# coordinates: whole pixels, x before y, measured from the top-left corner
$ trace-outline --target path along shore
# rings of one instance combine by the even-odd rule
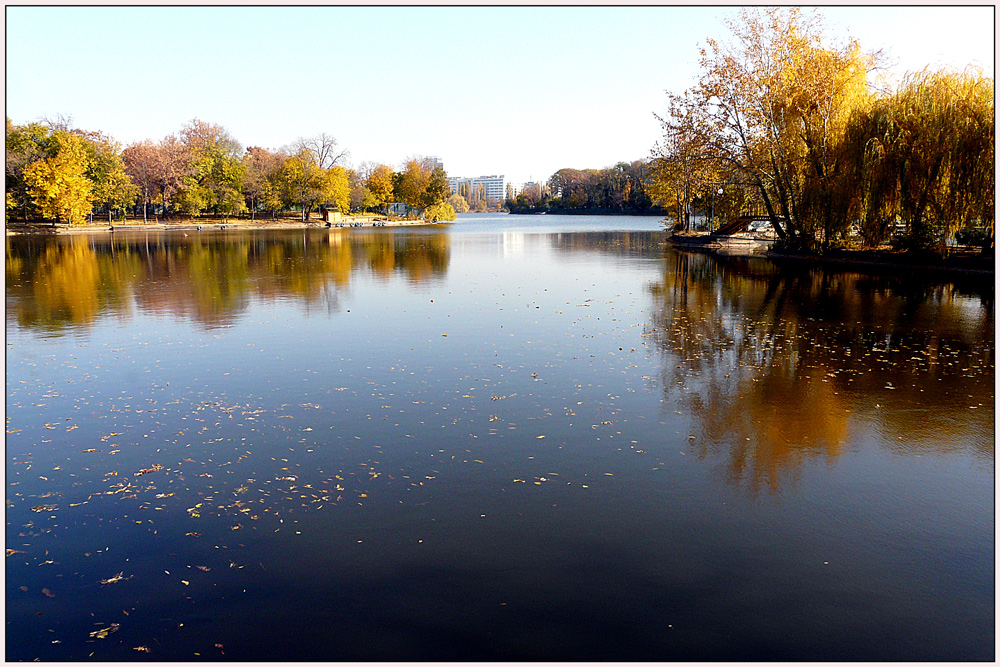
[[[284,229],[320,229],[419,226],[435,225],[444,223],[430,222],[420,219],[393,219],[380,216],[346,216],[338,220],[332,220],[328,223],[320,219],[301,221],[287,219],[277,220],[263,219],[253,220],[237,219],[229,220],[207,219],[184,219],[161,222],[153,222],[129,221],[124,223],[75,225],[63,225],[53,226],[47,223],[20,223],[8,221],[6,228],[6,235],[35,234],[85,234],[89,233],[139,231],[185,231]]]

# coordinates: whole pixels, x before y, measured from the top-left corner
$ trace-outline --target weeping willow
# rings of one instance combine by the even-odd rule
[[[995,213],[994,132],[994,82],[979,71],[925,70],[907,75],[896,93],[874,101],[870,107],[852,116],[842,149],[845,162],[844,186],[852,193],[851,211],[858,218],[865,243],[873,246],[890,239],[897,222],[905,226],[905,245],[914,248],[940,250],[948,237],[963,227],[985,228],[993,246]]]

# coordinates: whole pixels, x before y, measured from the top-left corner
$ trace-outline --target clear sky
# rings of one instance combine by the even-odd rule
[[[562,167],[598,168],[646,157],[660,132],[653,113],[665,111],[665,90],[680,92],[694,83],[698,47],[707,37],[728,38],[722,20],[736,15],[735,7],[235,7],[24,7],[6,7],[6,115],[16,124],[59,115],[71,116],[76,127],[105,131],[124,144],[145,139],[161,139],[195,117],[224,126],[245,146],[282,147],[299,137],[328,132],[350,151],[350,162],[375,161],[397,166],[410,155],[437,155],[453,177],[504,174],[509,181],[543,180]],[[820,9],[831,38],[856,37],[866,49],[884,49],[900,72],[930,66],[979,64],[993,76],[995,15],[993,6],[883,6],[874,8],[829,6]]]

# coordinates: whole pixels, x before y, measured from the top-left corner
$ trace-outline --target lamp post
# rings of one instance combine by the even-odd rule
[[[714,231],[714,201],[715,197],[713,192],[711,204],[711,212],[709,228],[710,232]],[[717,194],[721,196],[724,191],[721,187],[717,189]]]

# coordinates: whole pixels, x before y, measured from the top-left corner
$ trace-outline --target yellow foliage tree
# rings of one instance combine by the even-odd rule
[[[427,221],[432,222],[454,221],[457,218],[455,208],[449,203],[443,203],[433,204],[425,209],[424,216]]]
[[[838,46],[827,46],[818,14],[804,15],[798,8],[771,8],[741,12],[738,21],[728,23],[736,42],[727,45],[711,39],[698,60],[703,70],[696,85],[684,94],[670,96],[670,114],[663,120],[665,140],[679,145],[669,176],[676,181],[692,171],[685,166],[716,162],[716,169],[754,187],[778,235],[793,245],[814,245],[817,230],[829,231],[834,219],[844,221],[833,207],[841,202],[834,194],[839,155],[837,149],[852,111],[868,102],[867,76],[877,62],[877,54],[864,54],[854,40]]]
[[[334,166],[326,170],[321,180],[322,186],[322,193],[325,203],[331,203],[337,206],[337,209],[343,213],[348,213],[350,209],[350,192],[349,177],[346,170],[340,166]]]
[[[393,178],[395,174],[391,167],[381,164],[374,168],[365,182],[365,186],[371,194],[373,199],[373,206],[380,208],[386,208],[393,202]]]
[[[83,137],[58,129],[52,136],[56,149],[54,156],[31,164],[25,169],[24,177],[28,187],[28,193],[38,207],[42,218],[58,221],[66,221],[72,224],[84,224],[93,204],[92,182],[86,175],[88,164],[86,143]]]

